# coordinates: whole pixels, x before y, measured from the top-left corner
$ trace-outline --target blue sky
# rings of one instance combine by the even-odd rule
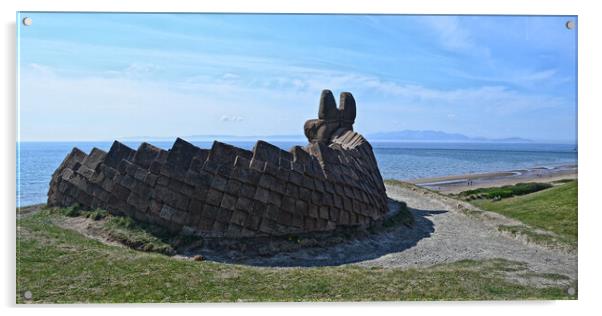
[[[34,19],[28,28],[19,23],[20,140],[106,140],[135,136],[175,136],[213,134],[251,135],[301,134],[304,120],[316,117],[320,91],[326,87],[334,92],[351,91],[359,104],[355,129],[362,133],[403,130],[436,130],[489,138],[520,137],[543,141],[576,141],[576,30],[568,30],[564,25],[571,17],[310,15],[144,14],[21,13]]]

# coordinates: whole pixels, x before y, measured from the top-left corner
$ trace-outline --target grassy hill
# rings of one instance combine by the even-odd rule
[[[501,227],[502,229],[514,233],[521,233],[525,234],[536,242],[549,243],[560,243],[573,247],[577,246],[578,228],[577,222],[578,216],[577,204],[578,198],[578,184],[575,179],[541,191],[525,195],[508,198],[497,201],[490,199],[481,199],[473,200],[472,203],[485,210],[492,211],[525,223],[529,228],[514,226]],[[548,235],[540,230],[553,233]]]
[[[86,237],[73,230],[59,227],[56,223],[67,213],[42,210],[17,220],[17,303],[66,303],[87,302],[91,303],[160,302],[228,302],[251,301],[369,301],[398,300],[498,300],[521,299],[576,299],[567,293],[565,285],[533,286],[521,281],[525,277],[546,278],[553,285],[555,280],[567,280],[565,276],[545,273],[535,274],[527,269],[526,264],[500,259],[477,261],[468,260],[414,269],[382,268],[367,268],[356,266],[301,268],[266,268],[183,259],[157,253],[144,252],[117,245],[111,245]],[[28,290],[33,298],[25,299],[23,294]]]

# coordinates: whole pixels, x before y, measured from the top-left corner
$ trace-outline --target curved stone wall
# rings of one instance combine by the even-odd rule
[[[76,204],[89,209],[101,208],[115,214],[127,215],[144,222],[160,225],[172,231],[209,237],[232,237],[275,236],[316,231],[329,231],[341,226],[368,225],[388,212],[385,188],[371,146],[360,134],[353,131],[355,116],[355,101],[350,93],[342,93],[338,109],[330,91],[324,90],[321,97],[318,119],[306,121],[305,133],[310,143],[304,147],[296,146],[287,151],[263,141],[258,141],[252,151],[215,141],[210,149],[203,149],[178,138],[170,150],[166,151],[144,142],[135,150],[115,141],[107,153],[95,147],[88,155],[75,147],[53,174],[48,195],[48,205],[65,207]]]

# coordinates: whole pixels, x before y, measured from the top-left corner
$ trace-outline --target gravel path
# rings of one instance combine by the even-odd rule
[[[414,186],[389,186],[386,191],[390,198],[406,202],[416,219],[416,225],[410,229],[403,226],[378,234],[373,234],[328,247],[311,248],[288,252],[265,258],[226,258],[207,254],[210,260],[271,267],[316,266],[351,264],[370,267],[421,267],[467,259],[477,260],[499,258],[527,263],[529,271],[540,273],[555,273],[567,276],[574,280],[577,279],[577,254],[564,251],[545,248],[500,232],[495,228],[499,225],[518,225],[522,223],[491,212],[484,212],[466,203]],[[472,210],[479,215],[469,216],[463,210]]]
[[[413,247],[359,263],[363,266],[405,267],[422,266],[455,261],[465,259],[481,259],[500,258],[527,263],[531,271],[543,273],[556,273],[568,276],[573,279],[577,279],[577,254],[559,250],[554,250],[531,244],[523,240],[517,239],[497,231],[496,227],[501,224],[510,225],[515,225],[520,223],[494,213],[484,211],[478,219],[464,214],[460,208],[472,208],[467,203],[459,202],[429,191],[396,186],[387,186],[387,193],[391,198],[405,201],[414,213],[417,219],[417,227],[413,228],[417,231],[433,230],[429,237],[421,239]],[[424,212],[430,213],[427,215],[420,215]]]

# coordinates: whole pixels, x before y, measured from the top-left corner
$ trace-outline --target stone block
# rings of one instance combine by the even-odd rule
[[[249,198],[249,199],[254,198],[256,190],[256,187],[248,184],[244,184],[244,182],[241,186],[240,190],[240,194],[242,197]]]
[[[322,201],[322,193],[316,191],[312,191],[311,194],[311,201],[313,204],[320,205]]]
[[[279,164],[279,159],[281,155],[281,152],[283,152],[283,157],[289,153],[273,145],[263,141],[257,141],[253,149],[253,159],[256,159],[267,162],[276,166],[280,165]]]
[[[219,221],[224,223],[228,223],[232,220],[231,219],[233,212],[232,210],[221,208],[219,208],[217,212],[216,221]]]
[[[267,207],[267,205],[266,204],[259,201],[253,201],[252,212],[253,216],[263,217],[266,211]]]
[[[208,203],[215,206],[220,206],[222,199],[223,193],[219,191],[213,189],[209,189],[207,194],[206,201]]]
[[[274,234],[278,232],[277,224],[274,220],[264,217],[262,219],[258,230],[269,235]]]
[[[146,184],[152,187],[153,186],[156,184],[159,177],[159,176],[155,174],[148,172],[150,173],[147,173],[143,180]]]
[[[96,170],[100,163],[102,163],[106,158],[107,153],[106,152],[95,147],[91,150],[90,154],[85,157],[81,163],[84,167],[85,166],[90,169],[95,170]]]
[[[183,180],[183,182],[196,187],[209,187],[211,184],[213,177],[212,175],[203,170],[197,171],[188,170],[186,173],[185,177]]]
[[[335,193],[340,196],[345,196],[345,192],[343,188],[344,186],[338,184],[333,186],[335,190]]]
[[[198,222],[197,227],[201,230],[206,232],[210,232],[213,228],[213,226],[215,222],[215,220],[213,219],[201,217],[200,221]]]
[[[167,154],[167,158],[166,165],[173,166],[173,169],[178,170],[187,170],[189,167],[192,160],[200,149],[192,144],[178,137]]]
[[[258,185],[263,188],[268,190],[274,185],[275,179],[274,177],[268,174],[263,174],[260,179]]]
[[[267,203],[268,201],[269,195],[269,191],[261,187],[257,187],[257,189],[254,196],[254,199],[259,201],[263,203]]]
[[[191,161],[189,169],[193,171],[197,172],[201,171],[204,165],[205,161],[207,161],[208,157],[210,151],[205,149],[198,149],[196,153],[193,157]]]
[[[304,217],[304,227],[303,225],[304,230],[308,231],[312,231],[316,229],[316,223],[318,221],[314,218],[308,217]]]
[[[301,214],[293,213],[292,215],[291,226],[301,229],[302,228],[304,223],[303,218],[304,218]]]
[[[223,196],[220,207],[226,209],[231,210],[235,210],[236,208],[237,198],[234,196],[227,194],[223,194]]]
[[[157,175],[161,173],[160,172],[164,164],[158,161],[153,161],[150,166],[149,169],[150,172]]]
[[[265,217],[276,220],[279,215],[277,214],[281,213],[281,211],[277,206],[270,204],[269,203],[266,207],[266,212],[265,210],[264,217]]]
[[[292,171],[289,169],[285,169],[287,168],[279,167],[281,168],[277,168],[275,176],[278,179],[284,182],[286,182],[289,180],[290,174]]]
[[[291,167],[291,171],[299,174],[302,175],[306,172],[307,168],[305,167],[306,166],[297,162],[292,162]]]
[[[299,190],[299,198],[304,201],[309,202],[311,201],[312,193],[313,192],[309,190],[304,187],[300,187]]]
[[[177,210],[174,208],[168,205],[163,205],[160,212],[160,217],[170,222],[173,216],[176,212]]]
[[[222,233],[226,230],[228,225],[226,222],[214,221],[212,229],[212,232],[218,233]]]
[[[236,204],[236,209],[241,210],[248,213],[252,211],[252,204],[253,204],[252,200],[241,196],[239,197],[238,198]]]
[[[225,234],[226,232],[226,236],[233,237],[240,237],[242,231],[242,227],[238,225],[234,224],[230,224],[227,228]]]
[[[320,206],[319,209],[319,218],[325,219],[329,219],[329,208],[326,206]]]
[[[219,169],[220,165],[218,162],[207,160],[203,165],[202,170],[212,175],[216,175]]]
[[[346,197],[344,197],[342,198],[343,202],[343,208],[348,211],[352,211],[353,210],[353,206],[350,198]]]
[[[138,195],[143,197],[148,198],[150,197],[152,192],[152,188],[143,182],[136,181],[131,189],[132,192],[137,194]]]
[[[241,186],[241,182],[238,181],[233,179],[228,180],[228,181],[224,191],[229,194],[237,196],[239,193],[240,188]]]
[[[217,172],[216,174],[223,177],[227,179],[232,178],[233,166],[234,165],[228,164],[223,164],[218,167]]]
[[[308,216],[315,218],[318,218],[319,216],[319,207],[316,205],[312,203],[308,203]]]
[[[84,165],[80,165],[76,172],[80,175],[87,179],[89,181],[91,180],[94,174],[94,170],[89,168]]]
[[[243,183],[254,185],[258,184],[259,180],[261,176],[261,173],[254,169],[250,169],[249,167],[234,167],[231,174],[232,178],[237,180]]]
[[[156,185],[167,186],[168,186],[169,182],[169,178],[165,176],[161,175],[162,176],[158,176],[157,180]]]
[[[107,153],[103,163],[113,168],[117,169],[118,164],[123,160],[132,160],[135,153],[135,151],[127,146],[117,141],[114,141],[110,149]]]
[[[172,206],[176,208],[183,209],[187,209],[190,199],[184,195],[180,193],[174,191],[164,186],[156,185],[152,195],[152,197]]]
[[[292,172],[291,174],[290,172],[289,180],[290,182],[297,186],[302,186],[303,184],[304,176],[301,174],[296,172]]]
[[[150,202],[147,197],[140,196],[132,192],[128,197],[127,202],[128,204],[132,206],[137,210],[143,212],[147,211],[146,210],[149,206]]]
[[[286,185],[285,195],[289,196],[293,198],[299,198],[299,190],[297,186],[290,182],[289,181]]]
[[[296,200],[295,205],[295,212],[299,214],[303,214],[303,215],[307,214],[308,210],[308,203],[301,200]]]
[[[148,210],[149,214],[153,214],[157,216],[159,216],[163,206],[162,204],[155,200],[151,199],[149,203],[149,205]]]
[[[247,217],[247,213],[244,212],[239,210],[234,210],[232,215],[231,222],[242,227],[242,225],[243,227]]]
[[[114,184],[111,191],[112,195],[116,197],[117,200],[125,201],[129,195],[131,191],[119,184]]]
[[[218,216],[220,209],[214,206],[207,204],[205,204],[202,211],[201,216],[201,220],[211,222],[215,221]]]
[[[284,196],[282,199],[281,208],[286,211],[290,212],[294,212],[296,209],[296,199],[292,197],[288,196]]]
[[[343,208],[343,200],[339,195],[335,194],[333,196],[332,194],[333,200],[333,205],[338,208]]]
[[[143,142],[138,148],[135,153],[133,157],[133,162],[139,166],[144,169],[149,169],[152,162],[159,157],[160,153],[162,150],[159,148],[145,142]]]
[[[354,194],[353,189],[349,186],[346,185],[344,186],[343,187],[345,195],[346,196],[350,198],[354,198]]]
[[[278,215],[277,220],[278,223],[285,226],[292,226],[293,218],[293,217],[292,213],[284,211],[280,211]]]
[[[302,186],[308,189],[309,190],[313,190],[315,189],[313,180],[311,177],[307,176],[306,175],[303,179]]]
[[[206,160],[216,162],[221,165],[228,165],[233,166],[236,158],[238,156],[249,159],[253,156],[253,153],[247,150],[243,149],[227,144],[216,141],[214,141],[211,149]]]
[[[261,220],[261,216],[257,216],[253,214],[250,214],[246,216],[245,221],[243,224],[243,226],[251,230],[258,230]]]
[[[215,190],[217,190],[223,192],[225,191],[228,180],[225,178],[218,175],[217,175],[213,177],[210,187]]]
[[[250,165],[250,168],[259,172],[264,172],[266,164],[266,163],[267,162],[252,158]]]
[[[209,189],[205,187],[195,187],[193,193],[191,197],[192,198],[204,201],[206,199]]]
[[[204,209],[205,202],[200,200],[195,199],[191,199],[189,204],[188,211],[191,213],[197,213],[200,215],[203,211],[203,207]]]
[[[280,179],[276,178],[275,177],[269,189],[280,194],[285,194],[286,190],[286,182]]]

